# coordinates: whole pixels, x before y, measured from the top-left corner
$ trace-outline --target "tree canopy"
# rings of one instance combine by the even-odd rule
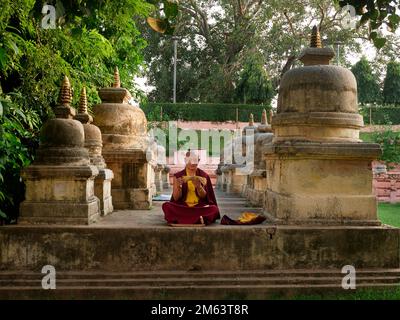
[[[77,103],[80,90],[83,85],[87,87],[89,105],[98,102],[97,88],[111,85],[114,66],[119,66],[122,84],[135,93],[140,93],[135,89],[133,77],[138,71],[142,61],[142,50],[145,45],[135,22],[143,18],[153,7],[143,0],[120,0],[117,7],[115,1],[107,0],[97,2],[76,0],[64,1],[0,0],[0,188],[0,217],[8,213],[10,218],[17,216],[18,204],[23,198],[23,185],[20,178],[20,169],[32,161],[38,142],[38,133],[43,121],[52,116],[52,109],[57,101],[60,84],[64,74],[68,75],[74,90],[73,106]],[[44,28],[42,23],[46,16],[42,11],[45,4],[54,6],[56,10],[54,28]]]
[[[245,61],[243,69],[240,74],[236,89],[236,96],[238,100],[244,103],[257,104],[265,104],[269,105],[275,94],[272,83],[264,66],[262,55],[250,54]]]
[[[366,58],[367,57],[362,57],[351,69],[357,81],[358,99],[359,104],[376,103],[381,102],[381,93],[379,83],[379,79],[377,75],[373,73],[370,64]]]
[[[384,82],[383,94],[384,98],[384,102],[388,104],[393,104],[400,105],[400,63],[398,62],[392,61],[388,63],[386,76]]]
[[[331,0],[295,0],[290,2],[258,0],[189,0],[179,3],[179,14],[176,19],[174,35],[179,37],[178,46],[178,101],[200,102],[233,102],[240,75],[249,56],[256,52],[262,56],[263,65],[273,84],[274,89],[278,88],[281,75],[297,63],[296,59],[303,47],[308,45],[312,27],[318,24],[325,46],[335,46],[336,41],[342,43],[340,59],[341,64],[349,66],[345,52],[360,52],[363,41],[367,41],[368,32],[367,28],[352,29],[343,27],[340,6]],[[172,54],[173,46],[171,36],[154,32],[146,24],[140,28],[149,44],[145,51],[145,60],[148,67],[147,72],[150,84],[156,88],[148,98],[152,101],[170,101],[172,89],[172,71],[173,63]]]

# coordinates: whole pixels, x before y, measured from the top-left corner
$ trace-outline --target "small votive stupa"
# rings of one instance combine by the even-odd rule
[[[24,169],[22,173],[26,186],[25,201],[21,204],[19,223],[71,224],[88,224],[96,221],[100,217],[99,200],[94,194],[94,180],[98,173],[97,167],[90,164],[88,151],[84,146],[84,127],[79,121],[73,119],[76,110],[70,106],[72,98],[71,88],[69,80],[65,75],[60,91],[59,104],[55,110],[56,117],[47,121],[41,129],[40,138],[40,145],[33,164]]]
[[[359,131],[363,126],[363,118],[358,112],[356,80],[352,72],[342,67],[328,64],[335,54],[331,48],[322,48],[319,30],[314,26],[312,34],[310,47],[304,50],[299,58],[303,62],[304,67],[295,68],[285,73],[281,81],[278,100],[277,113],[272,119],[272,127],[274,135],[273,143],[267,146],[266,157],[267,188],[265,200],[265,210],[277,223],[292,224],[335,224],[378,225],[376,199],[372,192],[372,182],[371,161],[377,158],[382,152],[378,144],[364,143],[359,139]]]
[[[247,181],[247,186],[246,197],[252,205],[259,206],[263,206],[264,201],[264,197],[266,185],[266,163],[263,156],[264,156],[265,147],[272,142],[273,136],[271,127],[268,123],[267,118],[267,113],[265,108],[262,113],[260,126],[259,124],[255,130],[254,139],[254,167],[252,171],[248,176]]]
[[[100,209],[103,216],[112,212],[113,208],[111,192],[111,182],[114,176],[112,170],[106,168],[106,164],[102,155],[102,137],[100,129],[96,126],[92,124],[93,120],[92,116],[88,114],[88,106],[86,93],[86,89],[84,86],[81,92],[78,113],[74,118],[83,124],[85,139],[84,145],[89,153],[90,163],[98,168],[99,172],[98,176],[95,179],[95,195],[100,199]]]
[[[254,123],[254,118],[253,114],[249,114],[249,124],[243,128],[241,134],[235,135],[230,142],[225,145],[223,153],[220,157],[220,162],[221,166],[219,166],[221,173],[218,177],[221,181],[222,189],[229,193],[240,194],[244,195],[246,192],[248,174],[250,173],[253,166],[253,144],[254,134],[256,127]],[[232,159],[225,159],[226,154]]]
[[[131,96],[128,90],[121,87],[118,68],[114,70],[114,82],[113,87],[100,89],[98,93],[103,103],[93,106],[94,118],[94,124],[100,128],[102,134],[103,144],[102,154],[108,167],[114,172],[114,178],[112,182],[112,192],[113,205],[115,209],[147,209],[151,206],[152,200],[152,180],[154,180],[152,166],[146,156],[146,150],[149,144],[149,138],[147,134],[147,120],[144,113],[138,105],[130,104]]]

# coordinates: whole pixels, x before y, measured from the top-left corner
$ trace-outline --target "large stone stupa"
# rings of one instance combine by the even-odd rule
[[[102,133],[103,145],[102,153],[107,165],[114,173],[114,179],[112,183],[112,192],[113,204],[115,209],[147,209],[151,206],[152,200],[152,188],[153,172],[152,165],[146,156],[146,151],[149,145],[149,138],[147,134],[147,120],[145,115],[139,106],[130,104],[131,96],[128,90],[120,87],[120,82],[118,69],[116,68],[114,74],[114,83],[113,87],[99,89],[99,95],[103,103],[93,106],[94,118],[94,124],[99,127]]]
[[[303,51],[299,59],[304,63],[304,67],[291,69],[283,76],[279,91],[277,114],[273,117],[272,126],[275,135],[272,144],[266,149],[267,186],[265,210],[277,223],[292,224],[345,224],[378,225],[376,199],[372,192],[372,181],[371,162],[382,153],[379,144],[363,143],[359,138],[359,131],[363,126],[363,118],[358,112],[356,79],[351,71],[339,66],[329,65],[329,61],[335,56],[331,48],[322,48],[318,29],[314,27],[310,47]]]

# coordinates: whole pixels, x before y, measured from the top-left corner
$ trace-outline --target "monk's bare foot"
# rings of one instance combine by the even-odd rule
[[[203,217],[201,216],[200,215],[200,220],[201,224],[205,224],[204,221]]]

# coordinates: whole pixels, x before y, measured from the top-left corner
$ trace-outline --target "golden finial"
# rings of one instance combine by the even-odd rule
[[[86,90],[85,86],[83,86],[81,91],[80,98],[79,107],[78,112],[81,114],[87,114],[87,99]]]
[[[268,124],[267,119],[267,114],[266,109],[263,109],[261,119],[261,123],[262,125],[266,125]]]
[[[269,123],[272,123],[273,113],[272,109],[271,111],[270,109],[269,118]]]
[[[114,82],[113,87],[116,88],[120,88],[121,82],[120,84],[120,79],[118,67],[116,66],[114,70]]]
[[[311,48],[322,48],[321,38],[318,26],[315,25],[312,29],[312,31],[310,45]]]
[[[249,126],[254,126],[254,117],[252,113],[250,113],[249,120]]]
[[[70,104],[72,100],[72,91],[70,83],[68,78],[65,74],[60,90],[60,94],[59,101],[62,105],[66,105],[66,106],[70,105]]]

